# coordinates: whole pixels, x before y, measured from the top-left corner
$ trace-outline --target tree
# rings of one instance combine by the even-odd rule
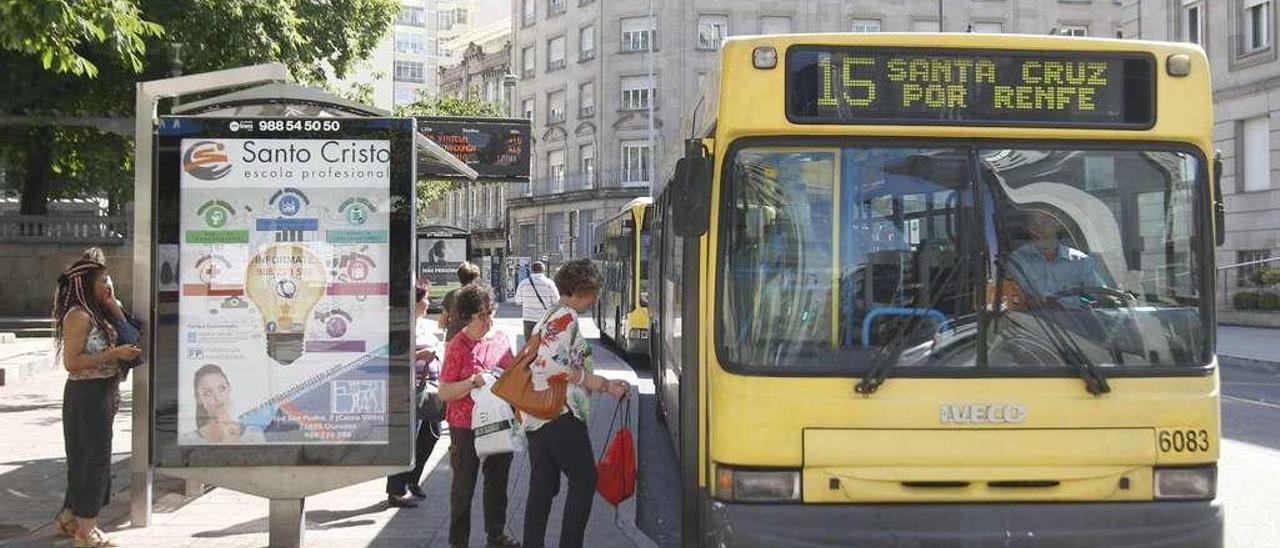
[[[0,0],[0,49],[39,59],[43,69],[80,76],[97,76],[99,67],[81,52],[94,45],[105,46],[112,54],[113,59],[137,72],[141,70],[146,49],[144,39],[162,36],[162,27],[143,19],[136,2],[129,0],[80,0],[73,2],[62,0]]]
[[[474,99],[449,96],[431,96],[420,90],[415,100],[410,103],[397,106],[394,113],[398,116],[457,116],[480,117],[503,117],[505,113],[499,105]],[[441,198],[446,192],[458,188],[455,181],[432,179],[421,179],[415,185],[417,204],[417,216],[421,224],[426,224],[427,211],[431,203]]]
[[[135,57],[121,54],[120,41],[108,32],[106,40],[76,42],[75,54],[94,70],[53,70],[55,54],[46,68],[43,52],[38,59],[27,49],[0,46],[0,109],[0,113],[30,116],[132,116],[135,82],[169,76],[179,70],[196,73],[274,61],[287,65],[296,80],[313,84],[344,77],[357,61],[366,57],[389,30],[400,7],[398,0],[107,0],[0,0],[1,28],[26,24],[9,22],[8,13],[26,13],[15,4],[62,6],[73,5],[129,7],[144,25],[135,34],[141,37],[141,46],[131,50]],[[11,179],[22,181],[22,214],[46,214],[47,199],[65,190],[113,195],[115,182],[89,166],[128,166],[132,155],[132,139],[118,139],[98,131],[41,122],[0,128],[0,158],[6,161]],[[67,148],[58,149],[59,143],[90,143],[77,160],[66,157]],[[132,185],[127,183],[117,194],[121,200],[131,199]],[[84,27],[96,19],[75,16],[70,20]],[[70,11],[83,16],[83,8]]]

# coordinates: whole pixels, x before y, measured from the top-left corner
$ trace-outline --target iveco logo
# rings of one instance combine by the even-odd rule
[[[1027,414],[1025,406],[1021,403],[942,403],[940,410],[940,422],[944,424],[989,423],[1020,423],[1025,422]]]

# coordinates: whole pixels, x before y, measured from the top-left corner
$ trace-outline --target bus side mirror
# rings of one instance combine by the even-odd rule
[[[1215,152],[1213,163],[1212,187],[1213,196],[1211,201],[1214,226],[1214,233],[1216,246],[1222,246],[1225,242],[1225,200],[1222,190],[1221,181],[1223,166],[1222,155],[1220,150]]]
[[[683,237],[700,237],[708,231],[710,219],[711,183],[713,171],[713,162],[700,138],[686,141],[686,153],[676,164],[673,185],[675,199],[670,202],[674,208],[676,234]]]

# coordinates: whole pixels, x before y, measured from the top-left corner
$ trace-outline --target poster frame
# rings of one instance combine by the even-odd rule
[[[411,462],[416,409],[412,402],[412,373],[411,362],[413,311],[412,302],[416,243],[411,236],[416,222],[413,189],[416,178],[415,120],[406,118],[222,118],[183,116],[162,116],[155,134],[152,237],[152,265],[157,265],[157,250],[164,245],[181,245],[181,140],[194,138],[227,139],[382,139],[390,141],[389,280],[386,326],[388,339],[387,444],[360,443],[235,445],[178,445],[178,398],[184,387],[178,374],[180,325],[178,292],[159,290],[159,272],[153,272],[151,288],[153,353],[151,388],[151,462],[159,469],[183,469],[289,467],[404,467]],[[262,122],[294,122],[310,120],[337,121],[341,130],[277,130]]]

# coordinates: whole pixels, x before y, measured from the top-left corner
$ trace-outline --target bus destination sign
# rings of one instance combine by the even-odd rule
[[[798,46],[790,49],[787,58],[787,114],[792,123],[887,124],[917,124],[1074,127],[1144,129],[1154,124],[1154,60],[1147,55],[1071,52],[928,50],[891,48]]]

